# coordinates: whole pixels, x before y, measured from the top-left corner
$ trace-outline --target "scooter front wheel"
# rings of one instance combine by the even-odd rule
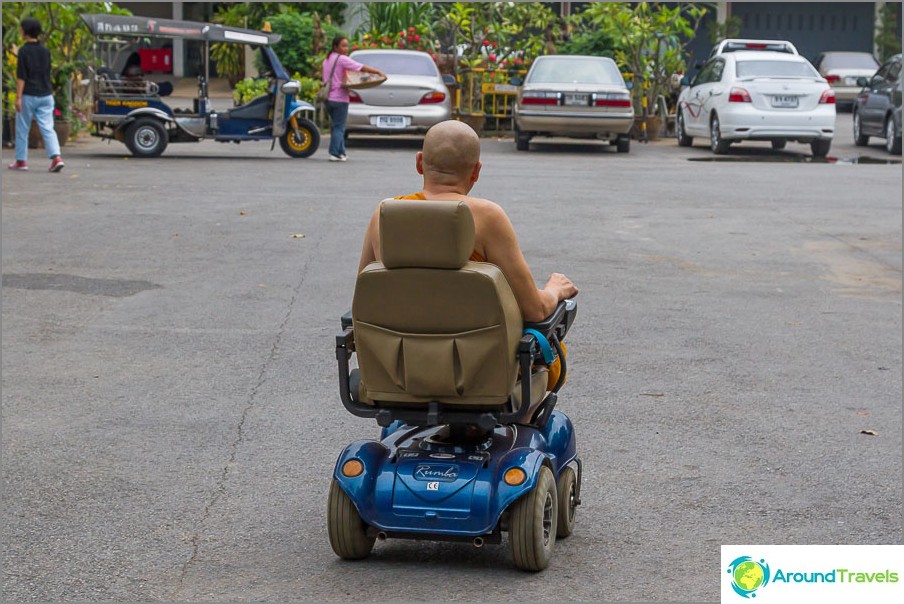
[[[306,119],[295,116],[298,127],[298,132],[293,128],[291,120],[286,124],[286,131],[279,139],[280,145],[283,151],[291,157],[298,158],[305,158],[310,156],[318,149],[320,142],[320,134],[318,129],[314,123]]]
[[[519,569],[534,572],[542,570],[548,566],[554,548],[557,532],[558,502],[555,480],[552,471],[544,465],[540,470],[535,488],[516,501],[511,508],[509,535],[514,562]]]
[[[375,541],[375,537],[368,537],[365,524],[362,520],[354,504],[339,484],[333,479],[330,484],[328,500],[328,521],[327,525],[330,544],[336,554],[343,559],[350,560],[362,559],[368,556],[372,549]]]

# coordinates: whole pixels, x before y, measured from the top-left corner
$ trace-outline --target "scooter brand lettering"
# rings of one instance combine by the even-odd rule
[[[455,465],[449,466],[443,465],[419,464],[414,470],[413,475],[416,480],[427,481],[453,482],[460,476],[460,467]]]

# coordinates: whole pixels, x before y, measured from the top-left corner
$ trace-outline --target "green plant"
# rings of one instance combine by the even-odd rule
[[[333,36],[341,32],[330,20],[321,21],[318,14],[283,13],[269,18],[273,32],[282,35],[281,41],[274,46],[274,50],[281,62],[289,73],[297,72],[308,77],[316,75],[323,58],[324,45],[328,45]]]
[[[894,55],[901,52],[902,46],[901,34],[898,24],[900,21],[902,6],[900,2],[894,3],[889,2],[883,5],[880,10],[876,25],[875,38],[875,44],[880,62],[884,62],[889,58]]]
[[[236,83],[233,92],[233,97],[236,104],[244,104],[261,95],[267,94],[268,82],[266,78],[246,78]]]
[[[79,16],[84,13],[103,13],[131,15],[130,11],[108,2],[9,2],[3,4],[3,89],[14,93],[16,89],[16,68],[18,47],[22,43],[20,25],[23,18],[34,17],[40,22],[43,30],[42,41],[51,54],[51,78],[56,107],[60,113],[60,117],[68,120],[72,118],[73,82],[81,79],[86,71],[91,57],[94,38]],[[9,109],[6,105],[8,96],[4,94],[4,110]]]
[[[637,115],[646,115],[653,110],[657,97],[669,95],[671,75],[686,71],[685,52],[708,9],[695,3],[679,3],[673,8],[659,2],[641,2],[633,5],[619,2],[601,2],[592,4],[586,11],[590,21],[604,31],[611,32],[615,45],[615,59],[622,69],[631,73],[634,107]]]

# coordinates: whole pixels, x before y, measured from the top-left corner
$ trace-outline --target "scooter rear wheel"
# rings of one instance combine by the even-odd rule
[[[328,500],[328,535],[331,546],[336,554],[343,559],[350,560],[362,559],[368,556],[372,549],[375,541],[375,537],[368,537],[365,524],[362,520],[354,504],[338,483],[333,479],[330,484]]]
[[[535,488],[515,502],[511,508],[509,535],[514,562],[518,569],[537,572],[546,568],[551,558],[557,534],[558,502],[555,480],[552,471],[544,465],[540,470]]]
[[[557,537],[562,538],[570,536],[574,528],[577,503],[576,475],[574,471],[571,467],[564,467],[557,482],[558,508]]]

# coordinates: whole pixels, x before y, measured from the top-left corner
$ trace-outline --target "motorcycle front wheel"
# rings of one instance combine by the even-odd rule
[[[305,158],[310,156],[318,149],[320,142],[320,134],[318,129],[314,123],[306,119],[300,117],[296,117],[298,128],[298,132],[292,127],[291,120],[286,125],[286,131],[279,139],[280,145],[283,151],[291,157],[298,158]]]

